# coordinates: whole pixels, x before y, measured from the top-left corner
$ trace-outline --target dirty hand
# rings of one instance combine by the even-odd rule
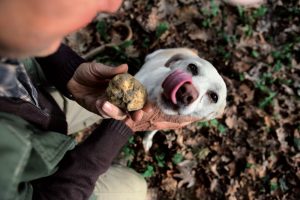
[[[155,104],[151,103],[147,103],[147,104],[143,109],[143,115],[140,115],[139,118],[137,117],[134,119],[128,117],[124,120],[125,124],[131,128],[134,132],[139,131],[159,130],[163,130],[176,129],[181,128],[193,122],[200,120],[199,118],[189,116],[177,115],[167,115],[162,112]]]
[[[253,5],[260,4],[264,2],[264,0],[225,0],[228,2],[235,5],[241,5],[248,6]]]
[[[107,87],[109,82],[115,75],[127,72],[128,68],[127,64],[123,64],[117,67],[111,67],[98,63],[92,62],[90,63],[84,63],[79,66],[76,70],[73,76],[70,80],[67,85],[68,89],[78,103],[85,108],[90,111],[100,115],[104,118],[113,118],[117,120],[121,120],[125,119],[127,115],[120,110],[119,108],[108,102],[105,95],[105,91]],[[140,119],[142,115],[142,111],[137,111],[131,116],[134,120],[136,117]]]

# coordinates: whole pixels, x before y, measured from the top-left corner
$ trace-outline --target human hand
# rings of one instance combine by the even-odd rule
[[[250,6],[260,4],[264,2],[264,0],[225,0],[228,2],[235,5]]]
[[[162,112],[158,107],[158,106],[152,103],[148,103],[143,109],[143,114],[141,114],[137,117],[134,119],[127,117],[124,121],[134,132],[139,131],[159,130],[176,129],[181,128],[193,122],[201,120],[198,118],[189,116],[177,115],[167,115]]]
[[[115,75],[127,72],[128,68],[126,64],[121,65],[117,67],[111,67],[98,63],[93,62],[89,63],[84,63],[79,66],[70,80],[67,85],[68,89],[79,104],[88,110],[95,113],[100,115],[104,118],[113,118],[119,120],[125,119],[127,115],[120,109],[107,101],[105,91],[107,87],[109,82]],[[130,116],[134,119],[141,118],[142,111],[137,111]]]

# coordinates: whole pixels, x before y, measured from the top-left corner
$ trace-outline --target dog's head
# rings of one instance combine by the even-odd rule
[[[205,60],[195,56],[180,54],[173,55],[166,63],[164,67],[168,68],[168,70],[162,70],[163,75],[163,79],[160,90],[157,90],[157,102],[162,111],[170,115],[190,115],[199,118],[199,120],[209,120],[219,116],[223,113],[226,103],[227,89],[224,81],[212,64]]]

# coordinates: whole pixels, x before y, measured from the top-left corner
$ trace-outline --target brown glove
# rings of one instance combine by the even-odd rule
[[[179,115],[167,115],[162,112],[157,106],[151,103],[149,103],[144,110],[145,111],[142,116],[141,119],[139,119],[135,121],[130,117],[126,118],[124,121],[134,132],[139,131],[159,130],[176,129],[181,128],[191,123],[197,121],[202,119],[200,119],[195,117]]]

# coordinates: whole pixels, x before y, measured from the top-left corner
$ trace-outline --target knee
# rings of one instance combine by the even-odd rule
[[[146,181],[143,176],[138,173],[132,169],[117,165],[119,166],[114,166],[112,167],[116,175],[116,179],[119,178],[118,181],[121,184],[119,185],[123,185],[129,190],[127,191],[135,192],[139,192],[147,194],[146,193],[147,189],[147,185]]]
[[[96,196],[102,197],[102,199],[112,199],[116,200],[119,199],[126,200],[124,199],[133,200],[145,200],[147,191],[147,184],[144,178],[139,174],[133,170],[129,168],[117,165],[110,167],[108,171],[104,174],[100,176],[96,184],[95,192]],[[110,198],[103,198],[108,197]]]

